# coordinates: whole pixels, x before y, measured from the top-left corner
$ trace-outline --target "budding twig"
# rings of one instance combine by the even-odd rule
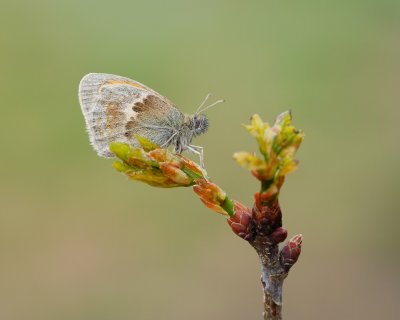
[[[291,122],[292,118],[290,112],[285,112],[278,116],[273,127],[262,121],[258,114],[251,117],[251,124],[244,126],[257,140],[260,153],[240,152],[234,154],[234,159],[242,166],[251,171],[252,175],[260,182],[260,190],[254,194],[254,203],[252,208],[247,207],[235,200],[230,199],[220,187],[204,175],[204,170],[197,164],[183,156],[172,153],[139,136],[137,138],[141,146],[140,148],[133,148],[124,143],[114,143],[110,145],[110,149],[120,160],[113,163],[114,168],[124,173],[131,179],[144,182],[153,186],[167,188],[193,186],[194,191],[208,208],[227,217],[227,221],[233,232],[248,242],[256,251],[259,256],[261,265],[261,279],[264,295],[264,320],[275,320],[282,319],[282,292],[283,282],[292,266],[296,263],[301,251],[302,235],[293,236],[279,251],[279,243],[285,241],[288,231],[282,227],[282,213],[278,199],[280,191],[287,174],[297,169],[298,163],[294,156],[304,137],[303,133],[295,128]]]

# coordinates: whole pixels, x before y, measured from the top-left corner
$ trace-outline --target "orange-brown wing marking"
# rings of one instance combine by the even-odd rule
[[[146,91],[146,88],[139,84],[138,83],[127,80],[108,80],[107,79],[106,84],[114,84],[118,85],[119,84],[123,84],[127,85],[140,89],[145,89]]]
[[[106,126],[108,130],[112,130],[118,127],[125,119],[125,115],[121,110],[120,106],[118,104],[114,103],[109,103],[111,104],[106,105]]]
[[[137,102],[133,105],[132,110],[137,113],[137,117],[131,117],[126,124],[125,129],[126,130],[124,134],[126,137],[131,138],[138,134],[142,136],[147,137],[154,135],[154,127],[157,126],[160,128],[156,130],[169,130],[173,131],[173,128],[169,125],[165,124],[169,122],[169,115],[171,115],[171,111],[174,112],[180,113],[179,111],[172,107],[164,101],[157,96],[153,95],[149,95],[141,102]]]
[[[158,97],[154,95],[149,95],[142,101],[144,102],[136,102],[132,108],[132,110],[138,113],[139,113],[150,111],[154,111],[152,112],[159,115],[163,114],[168,113],[171,107],[172,106],[162,100]]]

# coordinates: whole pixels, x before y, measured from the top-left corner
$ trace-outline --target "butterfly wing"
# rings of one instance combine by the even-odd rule
[[[177,125],[183,121],[183,115],[170,101],[153,90],[140,83],[125,77],[107,74],[90,73],[83,77],[79,86],[79,98],[91,144],[100,157],[114,157],[108,147],[111,142],[124,142],[134,146],[139,146],[134,135],[138,134],[147,138],[160,145],[167,144],[171,141],[170,137],[176,132]]]

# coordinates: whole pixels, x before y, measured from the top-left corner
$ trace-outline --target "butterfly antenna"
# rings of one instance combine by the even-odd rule
[[[201,108],[202,108],[211,95],[211,93],[208,93],[207,95],[200,105],[197,109],[195,113],[196,114],[200,113]]]
[[[221,103],[225,102],[225,100],[223,99],[219,100],[218,100],[212,104],[199,111],[199,113],[201,113],[210,108],[213,107],[218,104]]]

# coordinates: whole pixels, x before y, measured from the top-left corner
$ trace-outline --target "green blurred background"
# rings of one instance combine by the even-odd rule
[[[185,112],[193,112],[208,92],[228,102],[208,111],[211,126],[208,134],[195,141],[204,147],[208,172],[232,197],[250,205],[258,183],[231,160],[234,151],[257,149],[255,142],[241,126],[255,112],[271,123],[280,112],[292,108],[295,125],[305,131],[306,139],[298,154],[301,168],[287,179],[281,195],[284,223],[290,234],[304,233],[303,253],[286,282],[284,289],[285,319],[396,319],[400,292],[399,265],[399,164],[400,4],[399,0],[293,1],[176,0],[162,1],[8,1],[0,3],[0,91],[1,95],[0,238],[0,320],[205,319],[261,319],[262,302],[258,258],[248,244],[233,234],[222,217],[206,209],[189,189],[160,190],[128,180],[111,168],[112,161],[98,158],[89,145],[77,96],[77,87],[82,76],[90,72],[114,73],[132,78],[144,83],[170,98]]]

